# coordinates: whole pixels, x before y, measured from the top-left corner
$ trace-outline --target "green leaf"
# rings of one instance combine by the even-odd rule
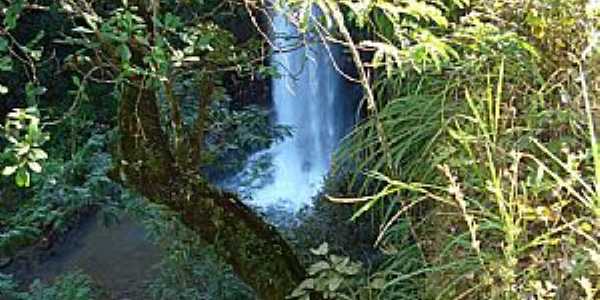
[[[311,276],[316,274],[324,270],[330,269],[330,264],[325,261],[320,261],[318,262],[313,264],[309,267],[308,272]]]
[[[26,91],[26,99],[28,103],[28,105],[32,106],[36,104],[36,98],[39,96],[44,94],[47,90],[44,86],[39,86],[31,82],[28,82],[25,87]]]
[[[178,16],[171,14],[173,13],[168,12],[165,16],[164,22],[164,26],[168,29],[175,29],[179,28],[182,24],[180,19]]]
[[[131,58],[131,54],[130,50],[128,46],[124,44],[122,44],[117,48],[117,52],[122,62],[128,62]]]
[[[17,172],[15,178],[15,182],[18,187],[29,187],[30,185],[30,173],[24,168],[20,168]]]
[[[29,144],[22,144],[21,146],[17,146],[16,149],[16,154],[20,156],[22,156],[28,153],[31,147]]]
[[[8,50],[9,43],[7,39],[3,37],[0,37],[0,52],[4,52]]]
[[[328,287],[329,291],[333,291],[331,292],[337,291],[343,281],[343,278],[340,276],[336,276],[334,277],[329,279],[328,282]]]
[[[310,278],[305,280],[299,285],[298,289],[299,288],[304,289],[313,289],[315,284],[314,279]]]
[[[31,170],[36,173],[40,173],[42,171],[42,167],[38,162],[32,161],[33,162],[28,162],[28,165]]]
[[[323,256],[327,254],[329,250],[328,249],[328,243],[324,242],[326,243],[322,243],[318,248],[314,249],[310,249],[310,250],[314,255]]]
[[[379,290],[384,288],[386,284],[386,280],[384,278],[378,277],[371,281],[369,285],[369,288]]]
[[[3,72],[11,71],[12,69],[12,60],[9,56],[5,56],[0,58],[0,71],[5,71]]]
[[[331,261],[333,265],[338,266],[342,266],[342,267],[347,265],[349,261],[349,258],[347,257],[343,257],[335,255],[330,255],[330,261]]]
[[[9,176],[15,173],[18,168],[18,166],[16,165],[14,166],[7,166],[3,169],[2,174],[4,176]]]
[[[48,158],[48,157],[47,153],[44,150],[35,148],[31,150],[32,160],[43,160]]]
[[[359,263],[350,263],[349,265],[344,268],[344,273],[348,275],[355,275],[359,273],[361,268],[361,264]]]
[[[202,35],[196,42],[196,46],[199,50],[206,51],[213,51],[214,49],[211,45],[212,40],[213,42],[213,37],[209,35]]]
[[[307,294],[309,290],[310,290],[314,288],[314,279],[310,278],[305,280],[291,293],[291,295],[287,297],[287,299],[292,298],[298,298]]]
[[[6,28],[6,30],[11,30],[15,28],[20,13],[22,12],[24,4],[24,0],[14,0],[12,3],[5,12],[5,16],[4,21],[3,23]]]
[[[0,95],[7,94],[9,90],[8,89],[7,87],[1,84],[0,85]]]

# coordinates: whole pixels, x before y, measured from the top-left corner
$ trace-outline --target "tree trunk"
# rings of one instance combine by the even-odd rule
[[[259,297],[266,300],[282,300],[305,278],[305,272],[293,251],[273,226],[265,222],[240,201],[236,195],[223,192],[202,180],[194,170],[181,170],[176,163],[166,135],[161,126],[155,94],[142,83],[138,86],[131,84],[123,88],[119,117],[120,145],[121,162],[117,169],[120,179],[151,201],[165,205],[180,214],[182,222],[194,231],[205,241],[215,246],[217,253],[229,264],[240,278],[255,290]]]

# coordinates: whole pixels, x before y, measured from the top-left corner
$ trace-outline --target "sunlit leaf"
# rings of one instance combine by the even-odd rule
[[[308,272],[311,276],[316,274],[324,270],[326,270],[330,269],[331,266],[325,261],[320,261],[318,262],[313,264],[309,267]]]
[[[48,158],[48,156],[46,152],[41,149],[35,148],[31,150],[32,159],[35,160],[43,160]]]
[[[9,176],[13,174],[17,171],[18,167],[17,165],[13,166],[8,166],[4,167],[3,172],[2,170],[2,175],[5,176]]]
[[[328,287],[329,291],[337,291],[338,289],[341,285],[343,281],[343,277],[339,276],[337,276],[330,278],[328,281]]]
[[[16,171],[15,182],[18,187],[29,187],[30,185],[30,173],[24,168],[19,168],[17,172]]]
[[[322,243],[318,248],[314,249],[310,249],[310,250],[314,255],[323,256],[327,254],[329,250],[328,243],[324,242],[326,243]]]
[[[32,161],[27,163],[29,167],[32,171],[36,173],[40,173],[42,171],[42,167],[38,162]]]

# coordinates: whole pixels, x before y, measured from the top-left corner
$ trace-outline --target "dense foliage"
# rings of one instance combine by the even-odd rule
[[[329,201],[354,206],[354,222],[367,217],[381,228],[373,243],[386,260],[370,267],[335,254],[326,242],[315,250],[304,281],[283,283],[299,285],[294,291],[283,291],[295,299],[597,299],[600,293],[600,153],[597,140],[599,3],[585,0],[327,0],[237,1],[35,1],[15,0],[0,4],[3,18],[0,34],[0,87],[2,114],[0,213],[0,264],[29,247],[42,246],[76,224],[80,217],[100,209],[112,216],[122,208],[145,223],[166,254],[157,279],[150,284],[150,297],[158,299],[241,299],[255,297],[252,291],[234,277],[225,263],[238,260],[216,245],[207,243],[187,219],[180,220],[169,202],[150,203],[141,199],[163,194],[139,187],[144,174],[167,174],[186,179],[183,190],[239,170],[248,156],[290,133],[288,128],[270,125],[268,112],[256,105],[261,99],[239,99],[241,83],[260,81],[275,72],[263,62],[269,40],[260,25],[268,20],[269,9],[283,9],[308,42],[316,40],[343,45],[357,70],[344,76],[362,85],[364,97],[363,119],[345,140],[336,156],[336,189]],[[82,274],[68,275],[51,287],[35,283],[25,292],[10,277],[0,276],[0,295],[17,299],[90,299],[92,282]],[[244,256],[232,269],[263,297],[273,289],[240,265],[251,265],[253,270],[276,261],[247,262]],[[215,207],[214,225],[227,212]],[[152,127],[161,135],[145,136]]]
[[[70,273],[60,278],[52,285],[46,286],[38,281],[34,282],[31,286],[31,291],[27,292],[23,292],[18,289],[18,284],[14,282],[10,276],[0,275],[0,296],[7,299],[24,300],[64,299],[77,300],[87,300],[99,296],[94,294],[91,279],[80,273]]]
[[[0,267],[39,254],[58,242],[84,219],[99,211],[109,225],[125,212],[138,216],[164,251],[165,257],[154,282],[150,283],[147,296],[157,299],[215,297],[236,299],[252,297],[252,293],[220,263],[211,249],[189,241],[200,239],[189,231],[174,238],[172,231],[181,231],[184,226],[160,207],[148,206],[109,176],[116,162],[120,161],[116,142],[120,137],[117,129],[120,91],[130,72],[143,73],[166,84],[157,87],[164,130],[176,133],[168,143],[181,144],[184,132],[200,131],[203,153],[197,156],[198,167],[210,180],[218,180],[240,168],[251,153],[264,148],[289,133],[288,128],[270,125],[269,114],[263,105],[267,100],[264,76],[271,70],[262,64],[261,41],[256,31],[236,28],[228,16],[246,13],[240,3],[194,2],[182,4],[171,1],[161,2],[161,20],[156,22],[165,36],[143,62],[151,65],[145,71],[137,61],[129,66],[127,61],[135,50],[126,43],[131,36],[141,39],[155,39],[156,32],[148,31],[140,6],[134,2],[106,1],[89,6],[85,3],[62,1],[12,1],[2,5],[3,26],[0,30],[2,113],[1,164],[2,174],[0,192]],[[19,286],[5,278],[14,294],[0,296],[28,300],[42,285]],[[62,290],[70,288],[57,283],[55,292],[51,288],[40,293],[44,299],[90,299],[88,292],[77,296],[61,296]],[[117,62],[108,56],[113,47],[103,54],[97,46],[107,37],[119,55]],[[206,97],[198,84],[204,80],[211,83],[212,93],[210,101],[197,99]],[[215,62],[208,73],[192,69],[208,61]],[[103,36],[100,41],[92,34],[96,22],[100,25]],[[199,115],[206,120],[200,125],[194,124]],[[166,82],[162,76],[168,73],[172,78]],[[179,254],[193,252],[193,256]]]
[[[391,257],[371,278],[371,282],[383,280],[378,293],[353,298],[412,299],[595,299],[598,295],[598,187],[599,161],[595,127],[597,123],[597,44],[598,8],[596,2],[576,1],[529,1],[523,2],[499,1],[402,1],[392,4],[385,1],[340,1],[351,20],[371,34],[350,44],[363,51],[374,51],[371,61],[358,62],[363,68],[374,68],[376,79],[372,87],[377,109],[350,135],[338,156],[341,161],[348,161],[366,176],[355,176],[350,182],[366,196],[349,199],[332,198],[334,202],[362,203],[355,217],[380,206],[382,222],[380,237],[375,243]],[[330,10],[336,8],[332,1],[316,1]]]

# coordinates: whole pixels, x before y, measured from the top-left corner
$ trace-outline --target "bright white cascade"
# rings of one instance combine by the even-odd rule
[[[292,127],[293,136],[275,145],[270,149],[254,155],[250,160],[250,164],[256,163],[256,159],[266,154],[272,157],[272,173],[269,181],[249,190],[250,204],[266,209],[275,207],[293,213],[305,206],[310,206],[313,198],[322,188],[323,180],[330,167],[331,156],[353,121],[353,106],[356,87],[346,81],[336,69],[332,61],[332,56],[339,63],[342,53],[339,47],[328,47],[316,41],[308,46],[291,51],[275,51],[272,57],[272,66],[276,67],[281,76],[272,80],[272,93],[276,123]],[[273,19],[273,41],[281,49],[292,48],[298,44],[296,28],[284,17],[276,14]]]

